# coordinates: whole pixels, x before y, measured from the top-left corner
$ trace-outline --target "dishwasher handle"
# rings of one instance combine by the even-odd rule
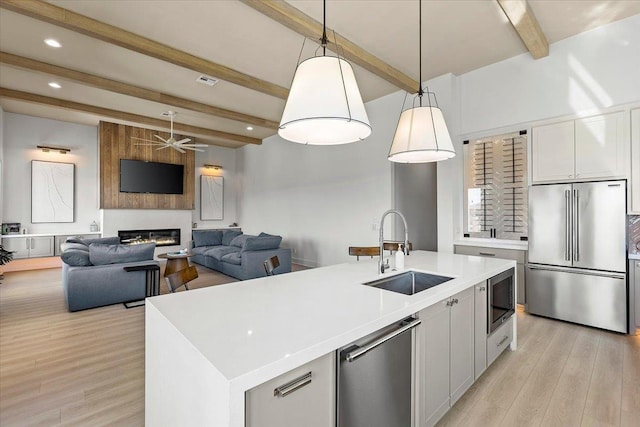
[[[351,363],[366,353],[399,335],[421,324],[421,319],[412,319],[410,322],[391,332],[378,338],[375,340],[361,347],[357,346],[353,346],[348,350],[351,350],[344,355],[344,359]]]

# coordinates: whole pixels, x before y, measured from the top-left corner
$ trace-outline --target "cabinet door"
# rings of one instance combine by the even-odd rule
[[[487,298],[488,294],[486,281],[478,284],[474,287],[475,292],[474,323],[474,377],[477,380],[486,368],[486,359],[487,327],[487,312],[488,302]]]
[[[635,317],[636,327],[640,329],[640,261],[636,261],[635,264]]]
[[[517,304],[522,304],[522,305],[526,304],[526,292],[525,271],[524,264],[518,263],[516,268],[517,284]]]
[[[14,252],[13,255],[13,259],[29,258],[29,243],[28,238],[24,237],[18,238],[2,238],[2,244],[5,250]]]
[[[449,376],[450,366],[450,319],[449,298],[423,310],[418,314],[422,322],[419,328],[421,362],[420,367],[421,376],[420,381],[420,394],[422,402],[421,419],[427,427],[435,425],[440,418],[447,412],[450,406]],[[420,421],[417,425],[424,425]]]
[[[450,405],[454,404],[474,382],[474,288],[470,288],[453,296],[450,312]]]
[[[630,211],[633,213],[640,214],[640,109],[636,109],[631,111],[631,119],[632,123],[631,128],[631,180],[630,184],[631,196]]]
[[[626,173],[625,162],[625,157],[624,112],[597,116],[580,119],[575,121],[575,177],[579,179],[588,178],[602,178],[625,177]]]
[[[335,353],[331,353],[258,386],[246,392],[245,410],[246,414],[245,427],[275,427],[292,426],[331,427],[335,426]]]
[[[532,183],[574,179],[574,161],[575,157],[574,148],[574,122],[570,121],[543,126],[533,128],[532,145]]]
[[[45,236],[43,237],[35,237],[29,238],[30,242],[30,248],[29,257],[49,257],[54,255],[54,246],[53,244],[54,240],[54,236]]]

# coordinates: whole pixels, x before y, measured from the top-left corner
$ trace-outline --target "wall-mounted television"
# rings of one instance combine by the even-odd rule
[[[142,161],[136,160],[120,159],[120,192],[131,193],[175,194],[183,194],[184,170],[184,165]]]

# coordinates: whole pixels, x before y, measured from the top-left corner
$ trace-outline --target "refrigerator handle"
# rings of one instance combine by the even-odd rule
[[[565,206],[566,210],[565,215],[565,260],[571,261],[571,254],[570,250],[571,246],[571,204],[570,199],[571,197],[570,190],[565,190]]]
[[[573,190],[574,196],[574,210],[573,214],[574,218],[574,234],[573,232],[574,238],[574,244],[573,248],[574,254],[573,259],[574,257],[574,262],[579,262],[579,190],[575,189]]]

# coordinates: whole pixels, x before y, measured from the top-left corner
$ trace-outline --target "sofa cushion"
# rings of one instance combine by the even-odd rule
[[[88,253],[89,249],[90,248],[86,245],[82,243],[76,243],[67,241],[61,244],[61,249],[63,252],[70,249],[81,250],[85,251]]]
[[[282,236],[264,236],[260,237],[251,237],[246,240],[242,248],[242,251],[254,251],[276,249],[278,248],[282,240]]]
[[[91,243],[89,247],[90,260],[93,265],[102,265],[122,263],[152,260],[154,255],[155,243],[150,243],[130,245],[111,245],[96,243]]]
[[[221,230],[194,230],[193,233],[194,247],[211,246],[217,246],[222,244],[222,240],[223,234]]]
[[[88,246],[93,243],[112,245],[120,244],[120,238],[116,236],[112,237],[94,238],[67,237],[66,242],[73,243],[80,243]]]
[[[229,246],[231,245],[231,241],[236,237],[243,234],[241,231],[233,230],[223,230],[222,245]]]
[[[92,264],[90,260],[90,254],[89,250],[79,249],[67,249],[61,254],[61,258],[63,262],[71,266],[91,266]]]
[[[241,253],[239,252],[234,252],[224,255],[221,259],[222,261],[237,265],[241,265]]]
[[[203,246],[201,247],[196,247],[192,249],[191,250],[190,252],[196,255],[203,255],[209,250],[213,248],[210,246]]]
[[[260,237],[266,237],[264,236],[269,237],[274,236],[276,235],[272,235],[264,232],[262,232],[257,236]]]
[[[257,237],[255,236],[244,234],[240,235],[239,235],[232,240],[230,244],[230,246],[234,246],[242,249],[247,239]]]
[[[216,259],[220,262],[224,255],[235,252],[239,252],[240,250],[239,248],[232,246],[220,246],[213,248],[209,249],[204,253],[205,255]]]

